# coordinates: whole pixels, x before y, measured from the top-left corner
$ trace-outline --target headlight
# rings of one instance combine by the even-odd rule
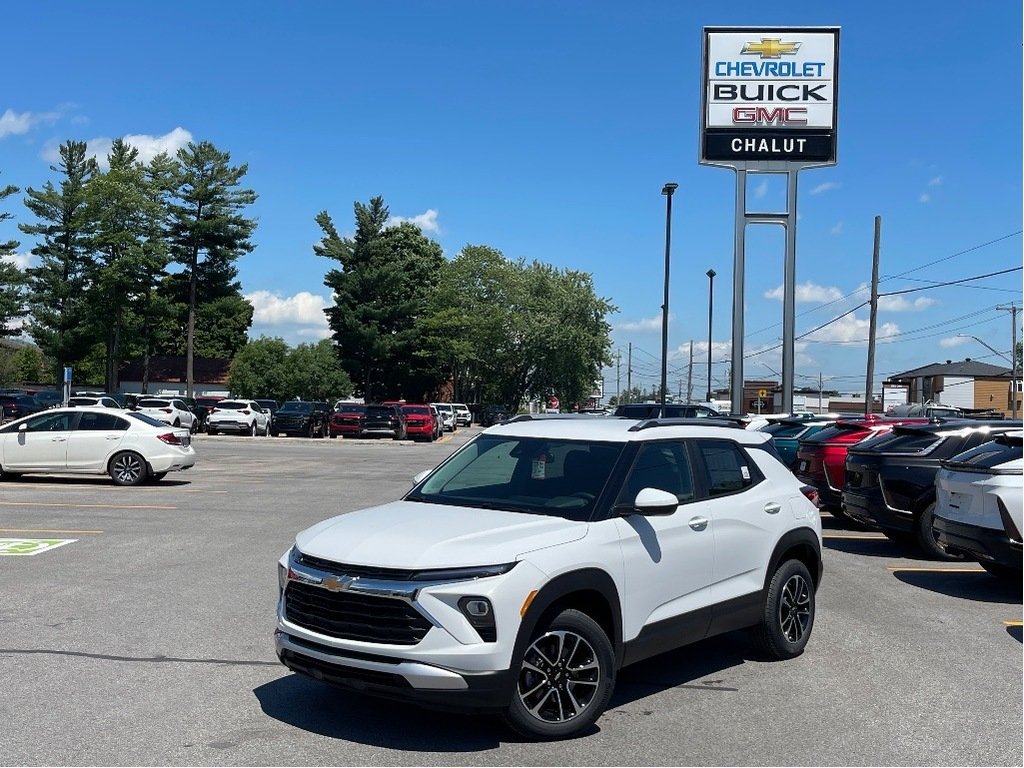
[[[478,566],[444,569],[432,569],[417,571],[410,576],[410,580],[415,581],[465,581],[501,575],[510,571],[518,562],[511,562],[497,565]]]

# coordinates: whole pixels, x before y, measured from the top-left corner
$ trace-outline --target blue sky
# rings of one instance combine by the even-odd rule
[[[1021,5],[1013,2],[845,3],[570,2],[204,3],[183,1],[169,6],[140,3],[21,3],[5,9],[7,74],[0,100],[0,183],[39,187],[52,175],[47,167],[58,143],[73,137],[101,154],[114,136],[127,136],[147,154],[207,139],[249,166],[248,185],[258,192],[256,250],[238,262],[243,291],[257,307],[253,335],[280,335],[293,344],[325,336],[323,276],[331,264],[313,254],[316,212],[327,209],[342,232],[352,232],[352,204],[382,194],[394,217],[415,220],[451,257],[467,244],[487,244],[507,255],[592,272],[597,292],[619,307],[611,319],[625,387],[627,344],[633,343],[633,381],[647,388],[659,380],[666,181],[679,183],[673,206],[669,379],[674,390],[685,377],[690,339],[694,339],[694,394],[706,389],[708,280],[705,271],[715,268],[713,378],[722,385],[730,357],[735,176],[731,171],[697,165],[703,26],[841,26],[838,165],[800,173],[797,233],[798,335],[811,330],[867,299],[875,215],[881,216],[881,291],[899,291],[1021,266],[1022,162]],[[1022,301],[1020,271],[988,279],[886,298],[880,313],[876,379],[930,362],[967,358],[1006,363],[971,336],[1009,353],[1011,317],[994,307]],[[760,225],[747,234],[745,375],[770,378],[780,369],[783,233]],[[865,307],[797,343],[797,386],[824,379],[840,391],[863,391],[868,313]],[[782,210],[784,184],[777,178],[758,177],[749,186],[750,209]],[[0,241],[14,236],[28,209],[8,197]],[[606,394],[615,394],[616,370],[605,371]],[[23,255],[33,244],[21,236]]]

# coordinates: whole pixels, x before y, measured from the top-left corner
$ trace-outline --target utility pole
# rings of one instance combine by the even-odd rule
[[[1011,381],[1010,392],[1012,419],[1016,420],[1018,415],[1017,404],[1017,393],[1018,389],[1017,384],[1018,379],[1017,368],[1017,320],[1016,320],[1018,309],[1013,302],[1009,307],[1002,305],[997,306],[997,310],[1008,311],[1011,313],[1012,322],[1011,337],[1012,341],[1011,352],[1011,359],[1012,363],[1011,372]]]
[[[873,392],[874,358],[875,354],[878,296],[880,240],[881,216],[876,216],[874,220],[874,241],[870,304],[869,339],[868,346],[866,384],[865,391],[865,416],[870,416],[871,408]]]
[[[621,404],[620,381],[621,379],[621,350],[617,348],[616,353],[616,405]]]
[[[693,361],[693,341],[691,338],[689,345],[689,358],[687,378],[687,395],[686,402],[688,403],[692,402],[692,383]]]
[[[823,373],[819,372],[819,406],[818,410],[819,416],[822,412],[823,406],[823,379],[822,374]]]
[[[627,383],[626,400],[629,401],[631,397],[632,387],[632,344],[630,341],[628,347],[627,370]]]

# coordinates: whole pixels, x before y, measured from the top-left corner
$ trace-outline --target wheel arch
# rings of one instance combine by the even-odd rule
[[[814,530],[805,527],[792,530],[782,536],[773,551],[765,574],[764,589],[767,590],[773,575],[781,563],[791,559],[797,559],[806,565],[814,581],[815,590],[819,587],[823,574],[820,543]]]
[[[620,597],[614,582],[608,573],[597,568],[588,568],[574,571],[557,576],[538,591],[522,620],[513,653],[513,660],[520,658],[539,627],[550,621],[563,610],[574,609],[583,612],[599,624],[606,633],[614,649],[616,669],[621,665],[623,652]]]

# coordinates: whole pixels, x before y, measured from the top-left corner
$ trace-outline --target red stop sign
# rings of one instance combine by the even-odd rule
[[[559,401],[557,397],[553,396],[549,396],[547,403],[548,409],[559,409]]]

